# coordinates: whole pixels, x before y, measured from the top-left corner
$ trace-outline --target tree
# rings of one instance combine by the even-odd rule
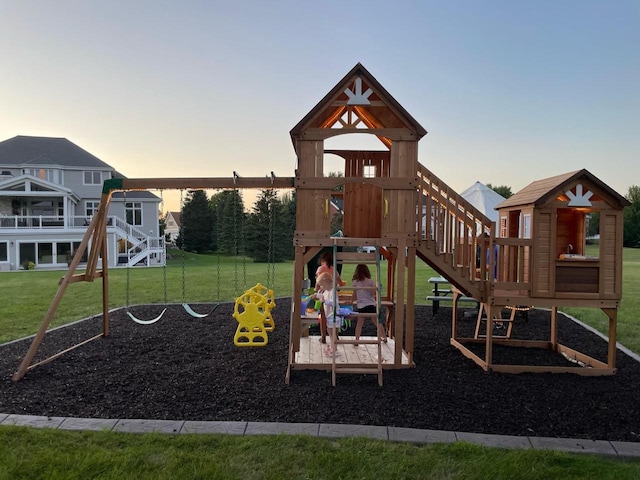
[[[285,227],[288,221],[282,202],[277,197],[274,189],[262,190],[255,203],[247,221],[246,236],[247,255],[257,262],[270,262],[274,263],[283,261],[288,251],[287,245],[292,241],[290,234]]]
[[[199,253],[204,253],[212,250],[213,230],[214,218],[207,199],[206,193],[202,190],[194,190],[188,192],[187,197],[182,206],[181,217],[180,245],[183,250]]]
[[[281,199],[283,214],[283,232],[285,233],[283,247],[285,259],[293,260],[295,254],[293,242],[296,226],[296,194],[295,190],[290,193],[284,194]]]
[[[494,186],[490,183],[486,184],[487,187],[493,190],[505,198],[508,198],[513,195],[513,193],[511,189],[511,187],[505,185],[495,186]]]
[[[214,215],[215,221],[215,229],[214,234],[216,250],[224,254],[237,255],[244,252],[243,232],[245,227],[245,217],[243,198],[238,190],[226,190],[213,195],[210,201],[210,207]]]
[[[627,195],[625,196],[631,203],[631,205],[625,207],[623,214],[624,216],[624,223],[623,246],[636,248],[640,247],[640,186],[634,185],[629,188]]]

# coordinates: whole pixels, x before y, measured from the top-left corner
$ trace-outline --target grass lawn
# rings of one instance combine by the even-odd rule
[[[240,478],[338,478],[531,479],[640,479],[640,461],[540,451],[509,451],[462,444],[419,446],[361,439],[334,440],[294,436],[259,436],[255,437],[171,435],[150,434],[136,435],[105,432],[71,432],[0,426],[0,478],[65,478]],[[109,271],[110,308],[130,304],[228,301],[257,283],[266,283],[267,265],[232,258],[176,253],[165,268],[114,269]],[[57,282],[64,273],[59,271],[0,272],[3,298],[0,308],[0,343],[35,333],[57,289]],[[638,329],[640,306],[640,250],[624,249],[624,291],[618,320],[620,341],[634,351],[640,351],[640,336]],[[101,282],[71,284],[52,323],[59,326],[101,312]],[[292,263],[276,264],[275,294],[279,297],[289,296],[292,288]],[[420,261],[417,266],[416,302],[425,304],[430,286],[426,280],[436,273]],[[606,323],[597,310],[571,309],[570,313],[606,333]],[[348,281],[352,271],[345,266],[342,277]]]
[[[77,432],[19,427],[0,427],[0,479],[124,479],[260,479],[406,479],[467,480],[532,479],[628,480],[640,478],[640,460],[613,458],[535,450],[509,450],[485,448],[463,443],[426,445],[422,446],[357,438],[327,439],[305,436],[257,436],[132,434],[109,432]]]

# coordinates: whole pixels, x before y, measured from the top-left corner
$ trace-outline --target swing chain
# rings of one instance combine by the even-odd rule
[[[127,235],[125,239],[124,249],[124,253],[126,253],[126,310],[128,311],[130,303],[130,279],[129,256],[128,252],[129,234],[128,224],[126,227],[127,231],[126,232]],[[123,203],[125,224],[127,224],[127,217],[126,213],[127,209],[127,193],[125,189],[123,192]]]
[[[166,273],[167,265],[167,246],[163,231],[163,235],[160,236],[159,239],[163,247],[163,251],[161,259],[163,268],[163,279],[164,305],[167,306],[167,271]],[[160,190],[161,202],[161,211],[164,216],[164,203],[163,190]]]
[[[186,280],[185,271],[185,244],[184,237],[182,229],[183,229],[183,224],[181,220],[180,230],[181,229],[180,235],[182,244],[181,249],[181,260],[182,260],[181,264],[182,286],[182,303],[185,303]],[[181,213],[183,210],[183,191],[181,188],[180,193],[180,203]]]
[[[267,204],[269,224],[268,248],[267,261],[267,285],[272,289],[274,288],[275,278],[275,263],[274,258],[275,254],[274,247],[274,237],[275,212],[274,210],[275,202],[271,201]]]

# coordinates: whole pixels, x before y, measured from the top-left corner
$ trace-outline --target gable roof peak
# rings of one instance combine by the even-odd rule
[[[12,166],[33,165],[56,165],[62,167],[91,168],[113,170],[113,168],[98,158],[67,139],[62,137],[43,137],[19,135],[0,142],[0,165]]]
[[[322,99],[290,132],[295,145],[295,138],[300,138],[308,128],[331,128],[343,116],[345,111],[351,107],[359,109],[358,116],[366,115],[369,129],[373,123],[378,128],[404,128],[412,132],[418,140],[428,132],[391,96],[391,95],[359,61]],[[363,113],[365,109],[367,113]]]

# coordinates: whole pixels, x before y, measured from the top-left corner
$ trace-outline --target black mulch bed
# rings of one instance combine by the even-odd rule
[[[0,413],[79,417],[337,423],[364,424],[501,434],[631,441],[640,441],[640,364],[620,351],[617,355],[618,374],[607,377],[587,377],[570,374],[510,374],[486,373],[449,344],[451,309],[442,307],[435,318],[429,306],[416,306],[415,360],[416,368],[384,371],[384,387],[378,387],[376,376],[340,375],[336,387],[332,387],[330,372],[293,370],[290,385],[285,385],[288,345],[290,300],[278,299],[273,314],[276,326],[266,347],[237,348],[232,341],[238,323],[232,318],[233,304],[222,304],[207,319],[189,317],[180,306],[171,306],[162,319],[153,325],[136,325],[122,311],[112,313],[111,336],[89,343],[27,373],[21,382],[10,381],[31,340],[23,340],[0,346]],[[98,316],[48,333],[37,357],[41,358],[99,333],[102,323]],[[559,341],[606,362],[607,342],[561,315],[559,319]],[[566,360],[548,351],[496,347],[494,358],[502,363],[566,364]],[[531,311],[527,321],[518,318],[513,335],[519,338],[548,338],[549,312]],[[151,318],[159,313],[158,306],[137,307],[137,317]],[[471,334],[475,319],[461,320],[461,328]]]

